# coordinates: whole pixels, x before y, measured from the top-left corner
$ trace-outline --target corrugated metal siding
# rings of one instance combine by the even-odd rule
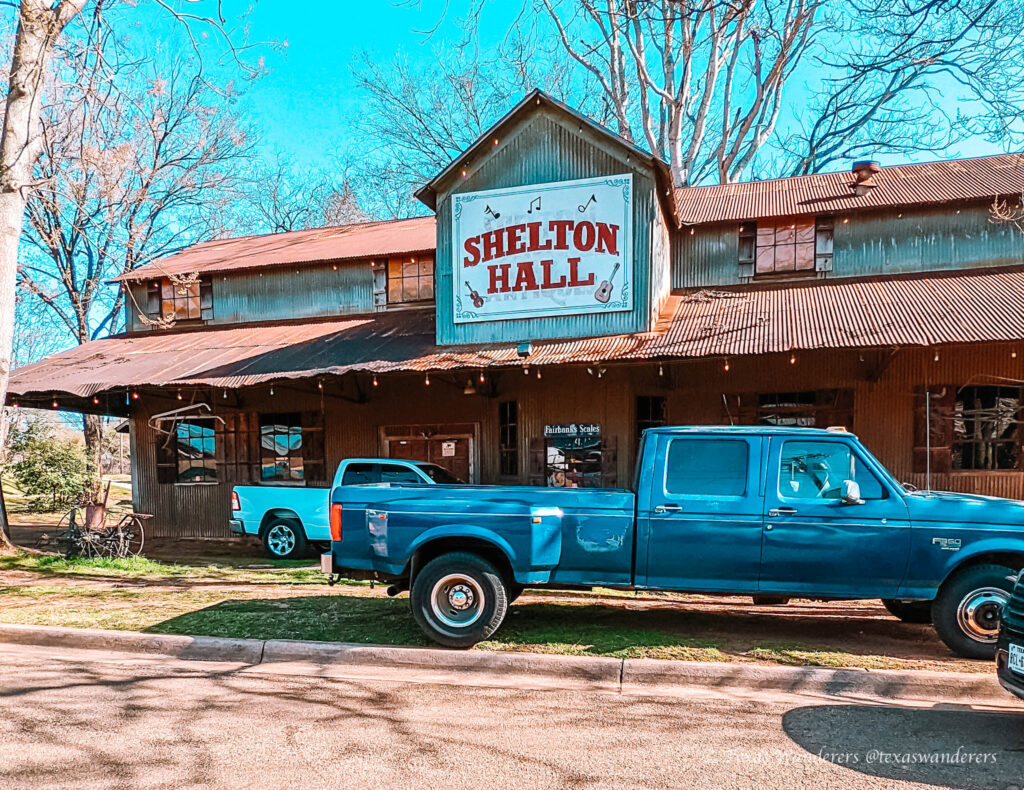
[[[468,192],[519,185],[551,182],[634,172],[633,224],[634,228],[633,269],[635,302],[633,311],[601,315],[554,317],[493,323],[453,325],[452,287],[451,192],[438,196],[437,227],[437,341],[440,345],[531,340],[546,338],[599,336],[643,331],[647,328],[650,309],[651,234],[655,214],[660,211],[654,192],[654,181],[650,174],[597,146],[596,139],[539,110],[483,160],[468,176],[455,185],[454,192]]]
[[[368,260],[354,263],[339,264],[336,271],[331,265],[305,266],[301,270],[276,268],[265,272],[246,272],[228,276],[218,275],[213,278],[214,318],[209,324],[216,325],[255,321],[287,320],[311,317],[362,314],[373,312],[373,293],[372,272]]]
[[[835,223],[833,270],[826,275],[827,279],[971,269],[1024,263],[1024,237],[1013,225],[991,223],[988,204],[975,204],[960,208],[931,207],[865,212],[845,215]],[[673,287],[677,289],[740,284],[738,257],[738,223],[717,223],[683,230],[675,234],[672,261]]]

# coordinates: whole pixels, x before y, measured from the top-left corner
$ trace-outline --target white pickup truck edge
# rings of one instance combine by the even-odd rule
[[[330,487],[274,484],[233,487],[231,502],[232,516],[229,522],[230,531],[235,534],[256,536],[262,541],[266,555],[274,559],[293,559],[305,557],[312,546],[330,546],[329,499],[332,488],[342,485],[371,485],[456,483],[460,482],[445,469],[434,464],[389,458],[350,458],[340,462]]]

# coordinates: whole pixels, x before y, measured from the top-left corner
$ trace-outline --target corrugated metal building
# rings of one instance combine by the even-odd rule
[[[128,294],[123,335],[91,343],[15,371],[10,402],[131,416],[136,508],[153,514],[159,535],[225,536],[231,484],[325,486],[338,460],[351,455],[390,455],[432,460],[473,481],[557,485],[627,485],[639,431],[664,423],[844,424],[853,429],[900,478],[915,484],[1024,498],[1024,457],[1020,419],[1024,400],[1024,237],[1014,225],[990,220],[994,197],[1021,198],[1024,160],[1013,155],[710,187],[674,189],[665,164],[540,93],[532,93],[419,193],[435,217],[204,243],[120,278]]]

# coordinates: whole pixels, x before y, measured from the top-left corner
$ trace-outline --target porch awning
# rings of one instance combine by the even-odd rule
[[[404,311],[341,319],[188,331],[161,330],[94,341],[13,371],[9,398],[42,399],[61,395],[86,398],[105,391],[152,386],[238,388],[261,383],[358,372],[430,371],[576,363],[740,356],[831,348],[883,348],[1024,340],[1024,266],[1008,269],[880,278],[692,291],[671,296],[663,307],[662,318],[653,332],[577,340],[535,341],[529,358],[519,358],[514,340],[475,346],[441,347],[434,344],[434,316],[431,310]]]

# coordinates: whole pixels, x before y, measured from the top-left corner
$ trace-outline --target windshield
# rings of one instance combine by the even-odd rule
[[[450,473],[447,469],[434,464],[418,464],[418,466],[430,479],[439,484],[459,484],[463,482]]]

